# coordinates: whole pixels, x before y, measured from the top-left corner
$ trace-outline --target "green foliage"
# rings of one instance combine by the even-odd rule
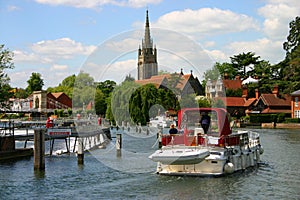
[[[229,97],[241,97],[242,95],[242,89],[240,88],[235,90],[229,89],[227,89],[226,92],[226,96]]]
[[[80,108],[85,107],[89,103],[94,101],[95,95],[95,88],[94,79],[87,73],[85,73],[81,71],[77,76],[74,85],[73,95],[72,102],[73,108]]]
[[[283,43],[283,47],[285,51],[286,49],[287,55],[287,57],[299,46],[300,42],[300,17],[298,16],[294,19],[296,20],[291,21],[289,25],[290,30],[289,31],[289,35],[287,37],[287,41]]]
[[[28,81],[27,80],[28,85],[26,89],[26,92],[27,90],[28,94],[30,94],[35,91],[41,91],[43,86],[44,86],[44,82],[42,78],[41,79],[41,74],[39,73],[32,72],[32,73]]]
[[[101,90],[97,88],[95,94],[95,106],[96,114],[99,115],[104,116],[107,108],[106,99],[105,95]]]
[[[285,123],[300,123],[300,118],[285,118]]]
[[[268,123],[275,122],[276,124],[277,120],[277,114],[253,114],[251,115],[250,116],[250,122],[253,123]]]
[[[259,63],[260,62],[259,60],[260,56],[255,56],[255,53],[251,52],[246,52],[248,53],[244,53],[236,55],[235,55],[232,57],[230,57],[233,68],[243,77],[248,77],[249,75],[253,75],[253,67],[251,67],[251,65],[255,65]],[[247,72],[246,71],[246,67],[248,67],[249,68]]]
[[[221,99],[218,99],[212,102],[212,107],[217,108],[225,108],[225,104],[224,103]]]
[[[208,107],[206,108],[211,107],[211,104],[209,100],[205,98],[200,98],[198,101],[198,107],[201,108]]]
[[[72,76],[69,76],[62,81],[62,83],[60,83],[57,87],[53,87],[53,88],[50,87],[46,90],[49,92],[55,93],[56,92],[63,92],[69,97],[72,99],[74,86],[76,77],[75,75],[70,75]]]

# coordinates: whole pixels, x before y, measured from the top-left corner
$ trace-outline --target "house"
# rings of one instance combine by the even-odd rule
[[[205,94],[206,98],[212,99],[216,97],[225,97],[226,95],[226,90],[235,90],[242,89],[242,81],[240,77],[241,76],[236,76],[234,80],[232,80],[228,79],[228,74],[227,76],[225,73],[223,81],[219,76],[219,79],[214,81],[210,80],[207,81],[206,86],[206,92]]]
[[[291,95],[291,117],[294,118],[300,118],[300,108],[299,104],[300,94],[300,90],[298,90],[294,92]]]
[[[192,70],[190,74],[184,74],[182,68],[180,73],[171,74],[167,74],[152,76],[148,79],[138,80],[134,81],[140,85],[153,84],[158,88],[167,88],[172,89],[170,90],[176,89],[180,91],[179,98],[180,98],[185,95],[191,94],[202,95],[202,87],[198,79],[198,78],[193,76],[192,72]]]
[[[72,108],[72,101],[65,93],[61,92],[56,93],[52,93],[45,91],[34,91],[28,98],[24,99],[10,99],[11,105],[11,111],[26,112],[53,112],[53,110],[58,109],[67,109]]]
[[[259,98],[255,104],[252,110],[249,110],[249,113],[272,114],[285,113],[286,115],[290,115],[291,113],[291,97],[287,95],[280,95],[278,90],[278,86],[274,86],[274,88],[272,92],[272,94],[261,94]]]

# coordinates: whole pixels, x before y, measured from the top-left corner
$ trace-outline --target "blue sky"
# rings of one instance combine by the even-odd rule
[[[142,40],[146,9],[148,8],[150,21],[151,35],[158,51],[159,70],[178,71],[183,68],[185,73],[189,73],[191,69],[201,80],[205,70],[209,69],[214,62],[224,62],[229,61],[229,57],[244,52],[250,51],[273,64],[283,60],[285,55],[282,45],[288,34],[290,21],[300,14],[300,5],[298,0],[253,0],[249,1],[229,0],[125,0],[89,0],[85,1],[75,0],[14,0],[8,1],[0,0],[0,24],[2,28],[0,41],[5,47],[14,52],[15,69],[6,71],[11,79],[11,86],[25,88],[32,72],[40,73],[45,83],[44,89],[50,86],[56,86],[69,75],[76,74],[81,70],[90,73],[96,81],[103,81],[109,79],[119,82],[129,73],[136,77],[137,49]],[[210,58],[210,63],[206,62],[206,58]]]

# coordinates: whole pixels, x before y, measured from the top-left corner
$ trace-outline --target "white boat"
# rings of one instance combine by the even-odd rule
[[[163,135],[161,138],[162,148],[149,156],[150,159],[157,163],[157,173],[163,175],[195,175],[199,176],[214,175],[212,176],[228,174],[251,167],[257,166],[260,161],[260,156],[263,152],[263,149],[260,143],[259,134],[251,131],[244,131],[232,132],[229,123],[226,110],[219,108],[187,108],[179,111],[178,114],[178,127],[182,129],[183,134],[169,135]],[[202,112],[206,112],[211,118],[211,125],[206,135],[202,128],[200,128],[198,123]]]
[[[182,164],[194,164],[199,163],[204,160],[208,155],[209,157],[209,152],[207,149],[187,148],[182,147],[180,148],[175,148],[175,149],[171,147],[172,148],[166,148],[163,150],[158,150],[148,158],[156,162],[159,162],[163,164],[175,165]]]
[[[150,120],[150,125],[154,127],[160,127],[165,128],[169,127],[171,123],[170,121],[165,118],[167,117],[161,116],[156,116],[156,117]]]

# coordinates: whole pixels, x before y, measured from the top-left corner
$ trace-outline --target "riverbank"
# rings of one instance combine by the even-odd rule
[[[287,129],[300,129],[300,123],[273,123],[275,122],[269,123],[244,123],[236,122],[233,127],[240,128],[247,128],[251,127],[260,128],[270,128]]]

